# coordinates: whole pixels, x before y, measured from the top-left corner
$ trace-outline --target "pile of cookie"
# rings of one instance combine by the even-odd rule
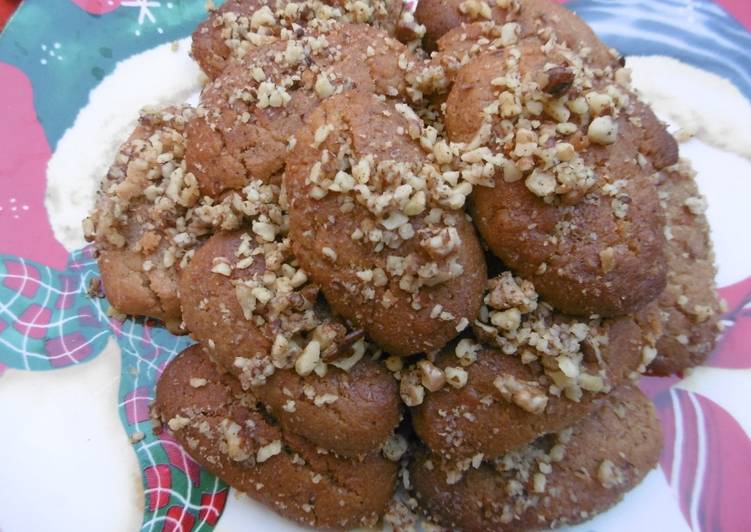
[[[549,0],[421,0],[414,15],[397,0],[231,0],[209,14],[193,35],[192,53],[208,78],[198,105],[145,111],[104,179],[94,212],[83,222],[87,238],[95,243],[104,288],[115,312],[159,319],[174,333],[189,334],[197,342],[167,365],[158,384],[153,412],[157,430],[169,430],[191,456],[229,484],[301,524],[319,528],[350,528],[384,523],[396,529],[436,526],[462,530],[503,530],[553,527],[583,521],[613,505],[656,464],[662,440],[652,405],[634,384],[640,374],[674,374],[700,363],[712,349],[719,326],[712,251],[703,200],[673,138],[630,87],[628,68],[578,17]]]

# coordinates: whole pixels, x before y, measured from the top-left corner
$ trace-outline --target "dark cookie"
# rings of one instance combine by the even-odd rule
[[[191,456],[209,471],[240,491],[269,506],[282,515],[305,525],[317,528],[348,528],[374,525],[385,510],[394,490],[397,465],[375,452],[358,459],[341,458],[321,450],[304,439],[280,429],[257,409],[253,396],[241,390],[238,382],[228,375],[220,375],[197,345],[183,352],[166,367],[157,385],[155,408],[174,436]]]
[[[686,161],[659,174],[658,192],[665,210],[668,265],[668,275],[667,286],[657,302],[662,318],[664,331],[657,343],[657,357],[648,369],[651,374],[662,375],[679,373],[688,368],[701,364],[713,350],[719,330],[721,310],[714,280],[716,272],[709,228],[705,214],[706,201],[699,191],[694,180],[694,173]]]
[[[191,108],[172,108],[161,111],[147,112],[140,117],[139,124],[122,146],[102,183],[94,212],[84,223],[87,240],[95,242],[99,254],[98,263],[107,297],[115,309],[126,314],[153,317],[164,321],[169,330],[179,333],[180,309],[177,294],[176,279],[179,264],[187,250],[195,244],[195,235],[179,241],[181,219],[198,203],[199,193],[195,177],[187,173],[184,159],[186,122],[194,115]]]
[[[636,387],[626,386],[611,393],[602,407],[569,429],[540,439],[495,461],[474,465],[461,476],[439,458],[423,450],[418,453],[410,468],[410,478],[420,505],[431,517],[452,530],[471,531],[553,528],[586,520],[614,505],[656,465],[662,444],[660,425],[649,400]]]
[[[498,2],[486,2],[482,0],[422,0],[418,3],[415,13],[416,20],[426,26],[425,45],[428,50],[442,49],[440,40],[453,29],[455,34],[450,40],[458,39],[463,29],[462,24],[491,21],[499,26],[510,23],[519,25],[515,32],[521,38],[539,34],[545,38],[553,33],[571,49],[583,55],[582,50],[596,65],[603,67],[613,63],[618,59],[604,43],[600,41],[589,26],[572,12],[559,4],[549,0],[502,0]]]
[[[197,178],[203,194],[216,197],[226,189],[240,189],[252,180],[279,183],[293,135],[322,100],[338,92],[352,88],[392,96],[405,95],[405,70],[414,60],[406,47],[380,30],[361,24],[348,24],[336,27],[325,33],[304,36],[294,41],[279,40],[250,51],[242,61],[230,67],[203,91],[197,118],[189,124],[187,161],[190,170]]]
[[[582,341],[581,349],[585,356],[577,372],[604,376],[601,382],[595,382],[590,391],[584,390],[579,397],[569,398],[565,393],[551,394],[548,389],[554,382],[545,372],[540,360],[526,363],[522,362],[523,353],[507,355],[496,349],[480,348],[476,354],[476,361],[464,369],[468,372],[467,384],[458,390],[447,385],[437,392],[427,393],[422,404],[412,409],[412,421],[417,434],[433,452],[452,459],[470,458],[481,452],[486,458],[495,458],[550,432],[555,432],[577,422],[597,408],[605,399],[607,390],[625,383],[642,362],[642,330],[630,318],[619,318],[592,329],[587,340]],[[462,361],[455,356],[455,350],[447,349],[437,358],[436,365],[442,369],[460,366]],[[607,338],[598,347],[598,355],[594,355],[593,342]],[[553,327],[552,332],[560,332]]]
[[[400,417],[400,408],[395,381],[388,371],[378,363],[366,358],[342,370],[335,365],[352,351],[346,328],[315,306],[317,287],[304,283],[285,292],[283,276],[285,269],[292,279],[296,274],[285,268],[272,269],[266,265],[284,260],[276,254],[284,247],[273,243],[257,244],[243,230],[230,233],[216,233],[200,248],[182,274],[180,284],[185,324],[193,337],[203,342],[212,359],[225,370],[234,374],[271,412],[285,431],[301,435],[316,445],[344,456],[355,456],[378,449],[392,432]],[[304,348],[314,338],[328,365],[324,376],[319,376],[309,370],[299,376],[296,361],[303,356]],[[324,335],[327,342],[340,344],[343,355],[326,357],[328,345],[324,345]],[[253,283],[271,272],[276,272],[274,282],[266,285]],[[265,256],[259,253],[265,246],[273,251]],[[248,299],[253,299],[253,310],[249,312]],[[252,295],[254,290],[259,290],[260,299]],[[333,331],[334,337],[325,336],[327,331]]]
[[[366,331],[370,338],[390,354],[403,355],[438,350],[476,318],[485,279],[484,257],[473,228],[462,210],[437,208],[438,202],[464,204],[461,192],[454,192],[427,162],[418,142],[409,135],[419,135],[421,125],[407,105],[385,103],[373,95],[351,92],[328,99],[310,117],[305,127],[298,132],[296,145],[289,157],[284,183],[290,198],[290,234],[296,255],[313,280],[319,284],[332,309]]]
[[[656,297],[665,286],[666,262],[664,253],[663,218],[655,188],[650,179],[654,169],[636,147],[642,135],[628,111],[632,97],[613,82],[603,84],[585,64],[550,68],[551,64],[568,65],[563,48],[543,55],[535,38],[500,52],[481,54],[461,69],[447,101],[446,128],[451,141],[468,143],[481,136],[490,150],[503,156],[490,186],[475,187],[472,199],[473,219],[490,250],[515,272],[531,281],[546,301],[566,314],[613,316],[634,312]]]

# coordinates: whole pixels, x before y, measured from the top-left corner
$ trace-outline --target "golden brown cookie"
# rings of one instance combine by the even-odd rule
[[[483,157],[497,168],[488,186],[476,186],[471,200],[474,221],[490,250],[515,272],[533,282],[545,300],[566,314],[613,316],[631,313],[659,295],[665,284],[666,262],[664,253],[663,216],[651,177],[654,169],[637,147],[642,135],[629,114],[632,96],[613,79],[601,81],[586,64],[577,61],[562,47],[543,54],[535,37],[501,51],[484,53],[463,66],[447,100],[446,127],[450,141],[479,145]]]
[[[553,528],[586,520],[614,505],[656,465],[662,444],[660,425],[649,400],[635,387],[625,386],[610,394],[602,407],[575,425],[555,435],[549,435],[493,461],[476,462],[463,474],[423,449],[417,455],[410,468],[410,478],[420,505],[428,515],[452,530],[471,531],[497,530],[501,531]]]
[[[295,263],[285,243],[256,243],[251,236],[252,232],[215,233],[198,251],[180,277],[180,291],[185,323],[192,336],[205,344],[207,353],[223,369],[235,375],[245,389],[250,389],[269,410],[285,431],[298,434],[315,444],[344,456],[355,456],[378,449],[390,435],[400,419],[400,407],[395,381],[383,365],[363,357],[365,349],[349,331],[316,304],[317,286],[301,281],[305,274],[302,270],[291,271]],[[304,362],[313,344],[324,363],[321,368]]]
[[[379,449],[393,432],[400,420],[401,410],[396,381],[382,364],[368,359],[358,361],[348,372],[330,365],[325,376],[320,377],[313,373],[304,377],[293,370],[278,370],[267,379],[266,383],[254,388],[253,392],[279,422],[284,431],[299,434],[320,447],[331,450],[342,456],[354,457]]]
[[[464,355],[471,350],[476,361],[463,368],[467,372],[466,385],[457,389],[448,384],[438,391],[427,393],[422,404],[412,408],[412,421],[417,434],[433,452],[452,459],[468,459],[480,453],[486,457],[495,458],[519,446],[524,445],[547,433],[560,430],[580,420],[598,407],[610,389],[624,383],[642,362],[643,352],[642,331],[630,318],[618,318],[593,329],[575,352],[572,346],[564,354],[545,357],[526,346],[523,353],[508,355],[498,350],[465,343],[441,353],[434,364],[445,372],[462,368],[464,362],[456,353]],[[553,334],[563,343],[576,341],[571,330],[550,328],[545,335],[539,326],[534,329],[546,341],[554,343]],[[556,377],[562,389],[572,381],[581,389],[577,395],[569,397],[562,390],[553,395],[549,389],[557,383],[552,377]],[[559,367],[544,368],[552,362],[562,366],[573,378],[567,377]],[[594,350],[593,346],[598,338],[604,342]],[[522,363],[536,355],[539,359]],[[576,355],[583,357],[576,363]]]
[[[178,236],[184,229],[180,226],[185,215],[198,203],[199,193],[195,177],[187,172],[184,156],[185,144],[185,124],[193,117],[193,110],[187,107],[145,112],[141,115],[137,127],[122,146],[102,183],[94,211],[84,223],[85,238],[96,243],[98,262],[106,294],[113,307],[123,313],[160,319],[173,331],[179,331],[180,309],[177,297],[176,277],[180,261],[197,240],[195,232],[182,238]]]
[[[226,189],[240,189],[255,178],[265,182],[280,182],[288,149],[294,141],[292,136],[321,101],[333,94],[353,88],[391,96],[405,95],[405,70],[415,61],[408,49],[383,31],[363,24],[344,24],[324,33],[303,36],[295,41],[280,40],[257,48],[249,52],[242,61],[230,67],[203,91],[197,118],[189,124],[187,161],[190,171],[197,177],[202,194],[216,197]]]
[[[372,24],[392,33],[404,5],[400,0],[366,0],[355,2],[340,0],[324,1],[314,0],[292,1],[270,0],[229,0],[216,10],[211,11],[207,19],[199,25],[193,34],[192,55],[207,75],[214,80],[232,62],[241,60],[253,49],[276,39],[293,40],[299,37],[302,30],[314,31],[327,28],[335,21]]]
[[[315,445],[278,427],[258,410],[253,395],[242,391],[237,381],[229,375],[220,375],[198,345],[183,352],[166,367],[157,385],[155,408],[172,434],[198,463],[240,491],[267,505],[282,515],[305,525],[317,528],[349,528],[374,525],[385,510],[394,490],[397,466],[377,452],[358,458],[347,459],[319,449]]]
[[[456,35],[450,39],[456,39],[462,31],[462,24],[491,21],[499,27],[510,24],[505,30],[506,34],[513,33],[522,38],[534,35],[540,35],[546,40],[551,34],[555,34],[556,38],[578,53],[586,54],[594,63],[602,67],[614,63],[617,59],[617,55],[598,39],[590,27],[572,12],[563,6],[550,0],[501,0],[497,2],[480,0],[422,0],[418,3],[415,13],[416,20],[426,27],[424,43],[428,50],[441,49],[440,39],[453,29]]]
[[[658,192],[666,214],[666,229],[668,268],[667,287],[658,299],[664,331],[657,343],[657,357],[649,367],[649,372],[658,375],[679,373],[687,368],[701,364],[712,351],[719,331],[720,306],[714,280],[716,272],[709,228],[705,214],[706,200],[699,191],[694,180],[695,173],[687,161],[682,161],[677,165],[658,174]]]
[[[179,290],[185,326],[193,338],[205,344],[211,353],[228,361],[231,368],[235,357],[257,358],[261,360],[268,360],[274,335],[264,330],[272,325],[265,323],[258,324],[253,319],[253,311],[247,307],[245,312],[241,303],[246,301],[242,280],[263,274],[266,268],[264,255],[252,256],[252,251],[258,247],[251,235],[243,230],[232,232],[219,232],[207,240],[195,253],[191,261],[181,273],[179,280]],[[316,294],[314,287],[310,297],[300,294],[302,310],[312,307]],[[262,367],[258,368],[258,379],[274,370],[270,360]],[[235,267],[243,259],[249,264],[244,268]],[[250,251],[239,256],[241,244]]]
[[[389,354],[402,355],[438,350],[476,318],[485,279],[485,261],[473,227],[461,209],[466,191],[461,184],[453,186],[428,161],[417,140],[422,125],[407,105],[387,103],[370,94],[351,92],[330,98],[317,109],[297,135],[297,143],[290,154],[284,181],[290,204],[290,234],[299,263],[322,290],[333,311],[350,320]]]

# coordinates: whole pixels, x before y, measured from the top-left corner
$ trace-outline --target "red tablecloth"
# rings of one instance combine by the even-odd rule
[[[0,0],[0,29],[3,28],[7,20],[20,2],[20,0]]]

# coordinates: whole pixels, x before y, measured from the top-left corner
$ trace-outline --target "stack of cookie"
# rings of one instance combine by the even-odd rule
[[[233,486],[299,523],[322,528],[372,526],[382,518],[396,528],[408,527],[413,510],[442,527],[471,530],[541,528],[582,521],[612,505],[656,464],[662,441],[652,406],[633,383],[641,372],[674,373],[701,362],[714,344],[718,314],[712,255],[702,200],[672,137],[631,89],[623,61],[570,12],[546,0],[421,0],[415,18],[391,0],[349,2],[232,0],[213,13],[194,33],[193,54],[209,78],[198,106],[145,112],[107,175],[85,233],[96,244],[107,297],[119,312],[162,319],[173,332],[188,333],[198,342],[167,365],[158,385],[154,414],[197,461]],[[406,505],[390,503],[401,475]]]

